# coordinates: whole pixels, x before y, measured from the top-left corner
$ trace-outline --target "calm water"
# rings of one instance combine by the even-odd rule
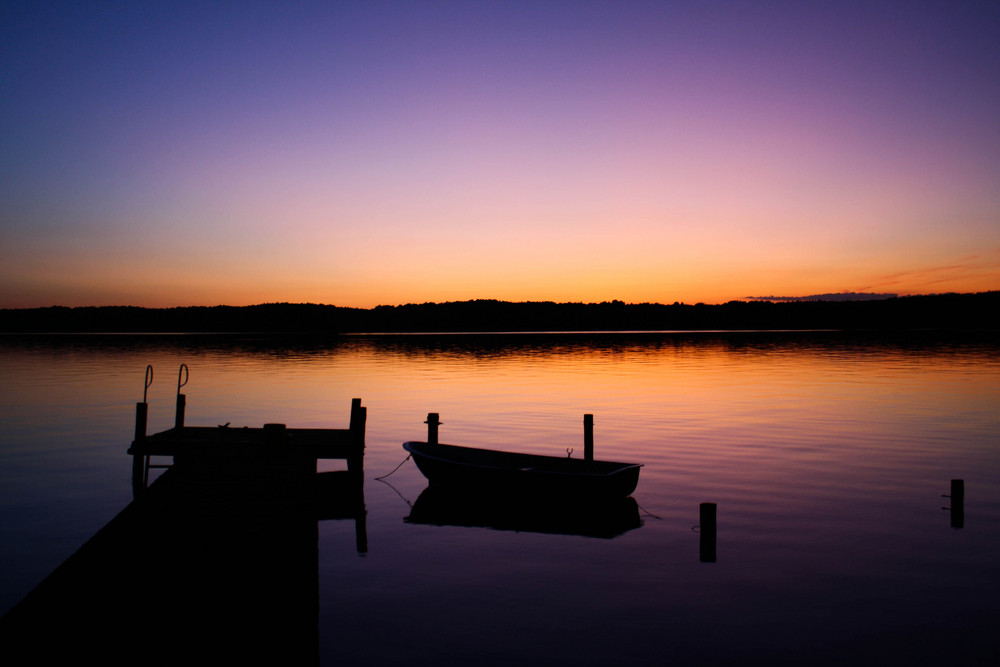
[[[1000,615],[1000,347],[993,337],[854,337],[838,333],[701,334],[352,337],[311,345],[216,337],[109,337],[0,342],[0,612],[8,609],[130,501],[130,459],[126,455],[147,363],[157,371],[150,393],[150,433],[171,427],[178,365],[188,363],[187,422],[192,425],[285,423],[294,427],[346,427],[351,397],[362,397],[368,410],[365,500],[368,512],[368,554],[357,554],[353,521],[320,523],[320,650],[324,664],[445,662],[449,664],[806,663],[970,664],[998,656],[992,636]],[[382,483],[374,480],[404,461],[401,441],[424,438],[427,412],[441,413],[443,442],[581,457],[583,413],[593,413],[597,457],[645,463],[636,493],[642,524],[613,538],[403,522],[426,484],[411,461]],[[718,503],[717,560],[702,563],[696,526],[700,502]],[[966,480],[964,527],[952,527],[946,495],[953,477]]]

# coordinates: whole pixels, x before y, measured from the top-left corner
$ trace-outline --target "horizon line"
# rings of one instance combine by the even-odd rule
[[[16,307],[0,307],[0,310],[13,311],[19,310],[129,308],[151,310],[166,310],[192,308],[247,308],[278,305],[330,307],[357,310],[374,310],[378,308],[394,308],[412,306],[462,304],[481,302],[515,304],[586,305],[611,305],[634,306],[650,305],[669,306],[718,306],[736,303],[759,303],[763,302],[782,303],[809,302],[858,302],[938,296],[992,294],[1000,290],[988,290],[975,292],[950,292],[902,295],[893,293],[840,292],[801,296],[748,296],[723,302],[709,303],[704,302],[688,303],[683,301],[663,302],[626,302],[618,299],[587,302],[577,301],[527,300],[517,301],[489,298],[479,298],[460,300],[412,302],[392,304],[379,304],[371,307],[341,306],[331,303],[276,301],[252,303],[237,305],[224,303],[210,304],[191,304],[179,306],[145,306],[130,304],[115,304],[72,306],[57,304],[42,306]]]

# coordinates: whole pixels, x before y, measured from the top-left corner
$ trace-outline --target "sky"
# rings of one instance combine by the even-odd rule
[[[306,302],[357,307],[471,299],[717,303],[752,296],[863,292],[914,294],[1000,290],[1000,2],[517,2],[208,2],[50,2],[7,0],[0,5],[0,307],[111,305],[169,306]]]

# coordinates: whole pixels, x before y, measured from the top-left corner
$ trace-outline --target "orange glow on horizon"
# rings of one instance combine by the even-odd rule
[[[152,42],[121,18],[124,39],[100,45],[32,7],[1,68],[13,103],[0,109],[5,134],[0,222],[0,307],[121,304],[159,306],[308,302],[355,306],[469,299],[718,303],[753,295],[799,296],[841,292],[937,293],[1000,290],[1000,126],[996,122],[999,42],[977,8],[945,5],[911,13],[886,12],[880,31],[858,18],[883,10],[732,8],[724,18],[714,9],[642,6],[623,13],[589,6],[554,12],[552,25],[541,29],[535,10],[458,5],[452,18],[467,31],[458,42],[431,10],[403,7],[330,15],[303,10],[302,23],[226,21],[217,44],[205,44],[202,23],[162,17],[163,36]],[[156,76],[122,77],[120,61]],[[374,29],[389,15],[398,21],[399,33]],[[80,9],[96,26],[119,19]],[[74,104],[66,104],[66,81],[76,81]],[[912,35],[926,35],[927,49],[913,49]],[[183,59],[164,47],[187,44]],[[256,48],[269,39],[282,48]]]

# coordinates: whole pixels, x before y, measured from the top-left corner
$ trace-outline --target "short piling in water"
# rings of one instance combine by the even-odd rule
[[[594,461],[594,442],[593,433],[594,423],[592,414],[584,414],[584,459],[588,461]]]
[[[717,503],[700,503],[700,561],[713,563],[717,561],[716,546],[717,520]]]
[[[953,507],[956,503],[963,506],[964,502],[964,480],[960,479],[953,479],[951,482],[951,496]]]
[[[951,479],[951,493],[950,493],[951,505],[949,508],[942,508],[950,510],[950,525],[954,528],[964,528],[964,480],[960,479]]]
[[[428,413],[426,424],[428,425],[428,430],[427,443],[436,445],[438,442],[438,428],[441,423],[439,419],[439,413]]]

